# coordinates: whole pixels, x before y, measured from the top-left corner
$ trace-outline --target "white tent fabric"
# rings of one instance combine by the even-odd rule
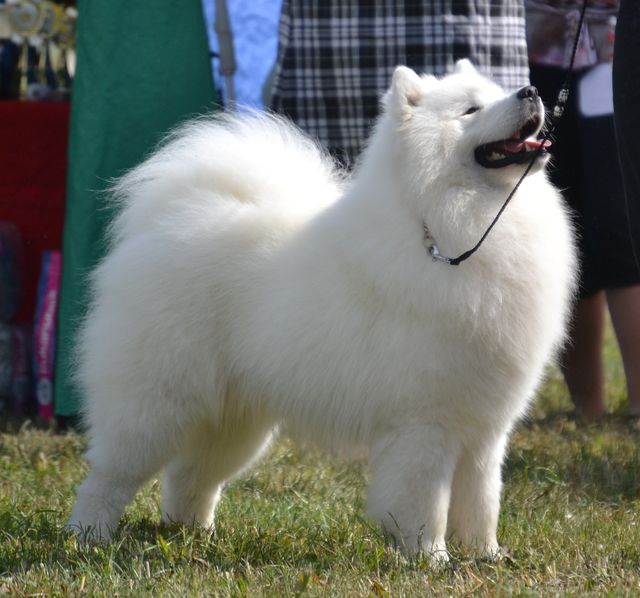
[[[235,100],[240,106],[263,107],[262,88],[275,62],[277,51],[278,22],[281,8],[281,0],[225,0],[230,22],[233,45],[237,67],[233,79],[233,87],[235,91]],[[202,0],[212,52],[218,53],[220,49],[219,40],[214,28],[217,0]],[[224,94],[227,98],[227,89],[224,80],[225,76],[220,70],[220,60],[214,59],[213,64],[215,79],[223,88]]]

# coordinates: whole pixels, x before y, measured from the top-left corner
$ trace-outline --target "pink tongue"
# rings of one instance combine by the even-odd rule
[[[502,151],[505,153],[518,153],[522,151],[525,146],[530,149],[538,149],[542,147],[548,148],[551,144],[551,141],[545,140],[544,142],[537,140],[525,139],[527,140],[511,139],[507,139],[502,142]]]
[[[538,149],[542,147],[546,148],[551,146],[552,145],[551,141],[547,140],[542,141],[534,140],[525,140],[524,143],[529,147],[534,149]]]

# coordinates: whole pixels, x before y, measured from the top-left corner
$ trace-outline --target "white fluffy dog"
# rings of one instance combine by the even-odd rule
[[[254,115],[195,121],[171,137],[161,149],[119,181],[115,190],[123,205],[112,229],[111,250],[93,275],[93,300],[80,337],[78,378],[86,397],[91,472],[80,488],[69,526],[104,540],[117,525],[122,512],[143,482],[164,468],[163,513],[165,520],[211,526],[222,486],[260,456],[281,426],[291,436],[339,452],[367,450],[371,475],[368,508],[409,556],[421,550],[446,560],[445,538],[451,536],[490,555],[499,551],[496,535],[501,491],[501,468],[510,431],[526,410],[546,365],[561,342],[574,285],[574,243],[561,199],[545,178],[542,157],[478,253],[457,267],[433,261],[424,247],[423,231],[426,224],[443,254],[456,255],[476,243],[525,167],[544,119],[543,105],[532,86],[509,95],[462,60],[452,75],[439,80],[398,66],[381,117],[352,180],[346,181],[314,143],[277,117]]]

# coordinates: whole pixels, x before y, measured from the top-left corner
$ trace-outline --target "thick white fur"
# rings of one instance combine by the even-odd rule
[[[279,118],[255,115],[203,120],[190,124],[116,185],[123,207],[113,227],[112,249],[93,275],[93,301],[80,338],[78,379],[85,393],[91,473],[80,487],[69,525],[106,538],[143,481],[165,468],[163,512],[166,519],[210,526],[222,486],[263,452],[280,425],[291,436],[341,452],[368,451],[371,473],[369,513],[382,523],[409,555],[421,549],[446,559],[445,537],[451,535],[490,554],[498,550],[496,535],[501,489],[501,467],[510,430],[525,412],[545,366],[562,340],[573,284],[574,259],[572,237],[562,203],[540,168],[525,180],[503,216],[478,253],[457,268],[430,260],[423,243],[423,222],[427,224],[444,255],[456,255],[475,244],[525,167],[488,170],[475,163],[472,151],[478,144],[510,136],[522,116],[522,103],[462,63],[457,73],[438,81],[399,66],[385,101],[385,109],[352,181],[346,182],[312,142]],[[476,114],[463,115],[472,104],[482,107]]]

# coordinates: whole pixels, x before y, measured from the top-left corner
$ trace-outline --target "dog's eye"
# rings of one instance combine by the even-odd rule
[[[472,106],[463,114],[465,115],[469,115],[474,113],[480,110],[480,108],[476,106]]]

